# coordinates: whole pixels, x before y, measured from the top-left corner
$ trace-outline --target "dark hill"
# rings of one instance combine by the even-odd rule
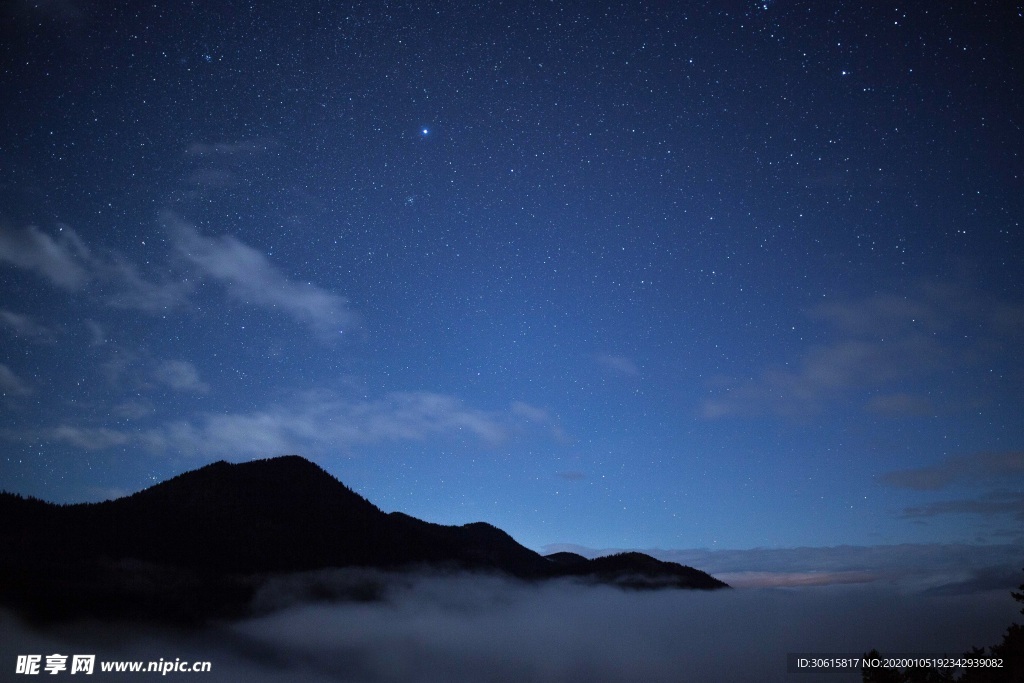
[[[699,570],[678,563],[662,561],[645,554],[636,552],[625,552],[589,560],[573,553],[558,553],[563,575],[594,579],[604,583],[612,583],[625,587],[641,589],[666,588],[711,589],[728,587],[728,585]]]
[[[366,567],[391,570],[429,565],[451,569],[498,572],[530,580],[568,576],[632,587],[718,588],[726,585],[701,572],[634,552],[590,561],[581,556],[545,558],[519,544],[502,530],[481,522],[458,526],[435,525],[398,512],[386,514],[316,465],[296,455],[237,464],[218,462],[183,474],[132,495],[103,503],[60,506],[9,494],[0,495],[0,600],[39,620],[67,616],[136,617],[168,621],[201,621],[212,616],[233,616],[243,613],[254,590],[268,574],[338,567]]]
[[[545,558],[550,561],[564,566],[585,564],[590,561],[585,556],[570,552],[563,552],[565,551],[546,555]]]

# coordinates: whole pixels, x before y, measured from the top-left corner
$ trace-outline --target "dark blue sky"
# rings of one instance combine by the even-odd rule
[[[1020,543],[1024,505],[1024,342],[1021,10],[1003,2],[878,5],[848,2],[566,3],[116,3],[57,0],[7,4],[0,43],[0,283],[0,488],[67,503],[126,493],[209,462],[302,453],[381,506],[441,523],[492,522],[532,548],[567,542],[593,547],[734,548],[937,543]]]

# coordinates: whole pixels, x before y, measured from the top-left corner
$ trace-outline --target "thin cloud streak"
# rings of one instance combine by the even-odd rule
[[[195,227],[170,213],[166,213],[164,219],[168,226],[176,249],[183,258],[197,268],[202,275],[221,282],[233,298],[251,305],[257,305],[267,309],[282,311],[297,321],[323,334],[338,334],[358,327],[358,315],[350,307],[347,299],[310,283],[296,282],[289,279],[260,252],[230,235],[213,238],[201,235]]]
[[[127,444],[132,440],[131,435],[121,431],[102,427],[79,427],[68,425],[61,425],[41,433],[40,437],[67,444],[85,450],[93,451],[106,449]]]
[[[640,376],[640,369],[633,360],[625,356],[606,353],[598,353],[593,356],[596,363],[605,370],[624,377],[634,378]]]
[[[873,391],[877,395],[863,399],[865,410],[896,417],[931,414],[939,407],[929,399],[904,390],[901,385],[935,377],[939,372],[956,377],[965,375],[983,359],[991,358],[1000,344],[1006,344],[1008,334],[1019,340],[1021,331],[1009,332],[1007,321],[1017,321],[1024,313],[1019,306],[983,298],[965,287],[921,285],[905,296],[886,294],[860,300],[823,304],[808,311],[808,317],[829,327],[832,340],[807,348],[790,363],[763,368],[750,381],[719,376],[712,393],[701,402],[697,413],[704,419],[765,416],[804,417],[822,413],[839,401],[855,400],[856,392]]]
[[[405,441],[422,441],[432,438],[471,438],[489,446],[497,445],[512,435],[516,417],[513,412],[487,411],[467,406],[453,396],[427,392],[396,392],[376,401],[346,399],[330,393],[318,391],[299,396],[289,403],[272,405],[247,413],[208,413],[191,420],[177,420],[140,432],[114,432],[120,439],[139,443],[158,453],[171,452],[189,456],[234,459],[295,452],[314,454],[348,449],[358,445]],[[80,445],[98,443],[84,438],[76,441],[65,431],[62,440]]]
[[[91,277],[87,264],[90,258],[89,251],[74,231],[62,226],[56,239],[39,230],[37,226],[31,226],[17,231],[0,226],[0,261],[33,272],[47,280],[54,286],[68,290],[79,290],[89,282]]]
[[[1024,521],[1024,491],[992,491],[974,498],[940,501],[919,506],[905,508],[902,513],[905,518],[921,518],[952,514],[961,515],[975,515],[983,517],[1000,517],[1004,515],[1012,515],[1016,520]]]
[[[495,447],[518,434],[529,424],[513,406],[503,410],[485,410],[468,406],[454,396],[424,391],[391,393],[378,400],[354,400],[328,391],[316,390],[300,394],[287,403],[274,404],[249,412],[200,414],[193,418],[168,421],[158,426],[124,429],[70,424],[18,434],[8,432],[7,437],[14,440],[50,440],[86,450],[98,450],[130,444],[140,446],[156,454],[172,454],[190,457],[230,459],[265,458],[269,455],[300,452],[312,456],[349,451],[357,446],[396,442],[425,441],[433,438],[475,441],[487,447]],[[201,392],[209,390],[190,363],[173,361],[157,367],[156,373],[161,382],[178,391]],[[152,410],[147,407],[143,410],[131,410],[124,416],[134,419],[152,415]]]
[[[238,186],[243,182],[246,172],[252,173],[254,167],[253,160],[275,147],[277,143],[271,140],[244,140],[230,143],[214,143],[192,142],[186,149],[184,155],[187,160],[195,164],[195,167],[187,177],[186,182],[198,189],[186,193],[187,196],[198,196],[206,191]]]
[[[166,310],[183,304],[191,290],[191,284],[168,279],[151,282],[141,275],[137,267],[116,251],[108,250],[99,255],[88,248],[74,230],[67,226],[60,226],[57,237],[52,237],[33,226],[20,230],[0,229],[0,261],[37,274],[54,286],[72,292],[89,294],[110,307],[153,312]]]
[[[210,388],[208,384],[202,381],[196,368],[191,362],[179,360],[168,360],[159,364],[154,373],[155,378],[163,384],[177,391],[203,393],[208,392]]]
[[[987,518],[998,518],[1009,515],[1018,520],[1024,519],[1024,451],[984,451],[962,456],[949,457],[933,465],[884,473],[877,478],[878,483],[891,487],[924,492],[946,490],[966,491],[967,495],[956,499],[930,502],[904,507],[901,512],[903,519],[927,518],[945,515],[969,515]],[[1014,485],[1019,486],[1014,491],[1005,487]]]
[[[33,341],[45,343],[54,343],[58,335],[57,330],[37,322],[33,317],[5,309],[0,309],[0,324],[16,336]]]
[[[7,396],[24,396],[32,393],[32,390],[28,383],[19,377],[6,364],[0,363],[0,392]]]
[[[950,457],[934,465],[888,472],[877,477],[880,483],[895,487],[921,491],[938,490],[957,484],[978,483],[1005,483],[1008,478],[1024,478],[1024,451],[1013,451],[991,452],[986,451],[963,456]]]
[[[982,573],[1004,575],[1007,589],[1012,588],[1020,570],[1020,548],[1016,545],[919,544],[714,550],[701,549],[619,548],[596,549],[572,544],[550,544],[540,550],[545,554],[566,551],[592,557],[631,550],[638,550],[660,559],[695,567],[731,583],[729,577],[736,579],[745,587],[767,587],[870,583],[902,586],[909,590],[926,590],[951,585],[962,585]]]

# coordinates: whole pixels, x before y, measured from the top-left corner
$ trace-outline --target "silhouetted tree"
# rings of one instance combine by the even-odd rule
[[[899,670],[876,667],[862,667],[862,683],[900,683],[905,680]],[[877,649],[874,649],[864,655],[864,658],[870,660],[880,659],[882,656]]]
[[[1002,667],[988,667],[968,668],[958,677],[930,668],[919,668],[902,670],[867,668],[862,668],[862,683],[1024,683],[1024,626],[1013,622],[1008,628],[1001,643],[987,648],[975,648],[962,656],[966,659],[1002,659]],[[1011,595],[1018,603],[1024,603],[1024,582],[1019,588],[1020,592],[1011,591]],[[882,657],[876,649],[864,656],[870,658]],[[1020,611],[1024,615],[1024,607]]]

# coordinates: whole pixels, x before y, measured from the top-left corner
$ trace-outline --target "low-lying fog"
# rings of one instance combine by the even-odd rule
[[[818,677],[787,674],[787,652],[864,652],[874,647],[884,652],[961,653],[974,645],[995,645],[1020,608],[1004,590],[952,596],[912,594],[876,586],[837,586],[790,589],[739,589],[710,592],[678,591],[630,592],[563,581],[532,585],[489,576],[448,576],[388,577],[382,601],[308,604],[298,596],[339,592],[381,575],[338,570],[280,582],[259,597],[261,616],[191,632],[88,623],[32,630],[7,613],[0,614],[3,678],[13,675],[18,654],[97,654],[97,678],[126,678],[126,674],[100,674],[100,660],[208,660],[213,670],[206,674],[168,673],[171,679],[208,681],[505,682],[719,681],[723,680],[810,681]],[[828,682],[859,681],[859,674],[828,674]]]

